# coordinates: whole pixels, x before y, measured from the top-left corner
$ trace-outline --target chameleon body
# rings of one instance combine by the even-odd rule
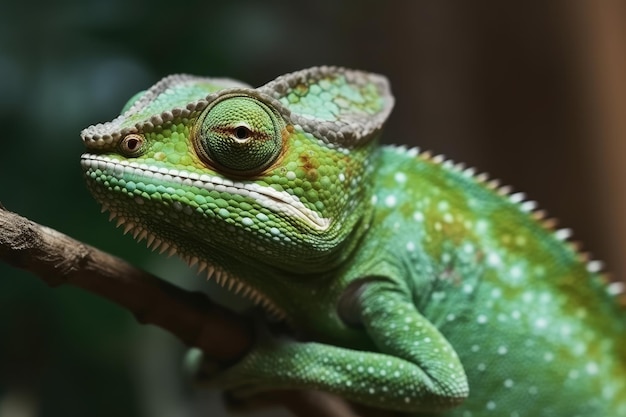
[[[622,287],[603,281],[598,262],[588,262],[566,241],[568,231],[553,231],[532,202],[461,166],[416,149],[378,145],[377,139],[394,102],[386,79],[378,75],[332,67],[318,67],[282,76],[257,89],[236,81],[179,75],[168,77],[131,100],[120,117],[81,132],[88,152],[81,157],[88,184],[96,199],[133,235],[159,250],[177,253],[225,286],[248,297],[308,336],[307,341],[262,339],[242,360],[214,376],[215,385],[248,393],[280,388],[322,389],[366,405],[422,415],[469,416],[626,416],[626,316],[616,297]]]

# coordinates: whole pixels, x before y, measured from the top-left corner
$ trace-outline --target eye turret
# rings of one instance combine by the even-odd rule
[[[234,174],[246,175],[260,172],[269,166],[280,154],[282,147],[282,138],[281,131],[285,124],[276,113],[265,104],[254,98],[242,96],[226,97],[206,109],[199,121],[199,127],[196,139],[196,148],[203,159],[218,168]]]

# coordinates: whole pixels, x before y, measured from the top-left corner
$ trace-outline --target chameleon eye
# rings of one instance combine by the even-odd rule
[[[138,156],[142,152],[143,148],[144,140],[143,136],[136,134],[129,134],[123,138],[119,145],[122,153],[127,156]]]
[[[251,97],[236,96],[225,98],[207,109],[199,121],[199,133],[196,139],[196,147],[201,157],[221,169],[237,174],[252,174],[257,173],[268,167],[280,154],[282,146],[282,138],[281,131],[283,127],[282,120],[265,104]]]

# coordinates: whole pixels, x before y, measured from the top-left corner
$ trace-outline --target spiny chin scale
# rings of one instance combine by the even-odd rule
[[[190,256],[179,254],[175,245],[162,240],[147,230],[110,210],[108,207],[103,206],[103,211],[109,211],[109,221],[116,220],[116,227],[124,226],[124,234],[131,232],[133,237],[138,241],[147,239],[146,243],[148,248],[154,251],[158,250],[161,255],[168,250],[168,257],[178,254],[191,268],[198,264],[197,275],[206,270],[206,279],[209,280],[212,278],[221,286],[231,291],[235,288],[234,294],[251,300],[255,305],[259,305],[271,316],[277,320],[282,320],[286,318],[285,312],[280,309],[268,298],[257,290],[247,285],[239,279],[233,277],[225,271],[219,269],[195,256]]]
[[[547,211],[537,208],[537,202],[530,200],[526,200],[526,195],[521,192],[514,193],[512,186],[502,185],[498,179],[490,179],[487,173],[476,173],[476,169],[472,167],[467,167],[462,163],[456,163],[442,154],[434,155],[429,151],[422,151],[417,147],[408,148],[403,145],[389,145],[399,153],[404,153],[412,157],[420,157],[425,160],[435,163],[474,180],[503,197],[508,198],[510,202],[518,206],[521,210],[529,215],[545,229],[553,234],[559,240],[565,243],[577,255],[580,262],[584,264],[589,273],[598,274],[598,279],[602,281],[608,293],[617,298],[622,305],[626,306],[626,283],[611,281],[606,273],[603,273],[604,265],[602,261],[592,260],[590,254],[581,252],[581,245],[579,241],[573,242],[569,240],[573,234],[570,228],[556,229],[559,220],[552,218],[547,218]]]

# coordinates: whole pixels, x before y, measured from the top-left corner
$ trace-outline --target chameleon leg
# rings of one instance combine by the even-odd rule
[[[454,351],[440,333],[405,300],[396,292],[380,293],[374,288],[370,299],[367,289],[361,295],[368,305],[362,311],[363,323],[374,341],[384,353],[360,351],[318,343],[304,343],[274,340],[260,344],[239,362],[216,377],[211,383],[244,395],[270,389],[314,389],[327,391],[357,402],[377,407],[402,411],[415,411],[436,410],[453,407],[461,402],[468,394],[467,381],[462,367]]]
[[[410,382],[416,391],[414,395],[425,404],[439,406],[456,406],[469,395],[468,381],[465,372],[458,356],[453,348],[437,328],[418,312],[410,298],[398,289],[388,287],[388,283],[365,283],[359,293],[360,320],[369,335],[380,351],[394,357],[401,358],[412,364],[414,380]]]

